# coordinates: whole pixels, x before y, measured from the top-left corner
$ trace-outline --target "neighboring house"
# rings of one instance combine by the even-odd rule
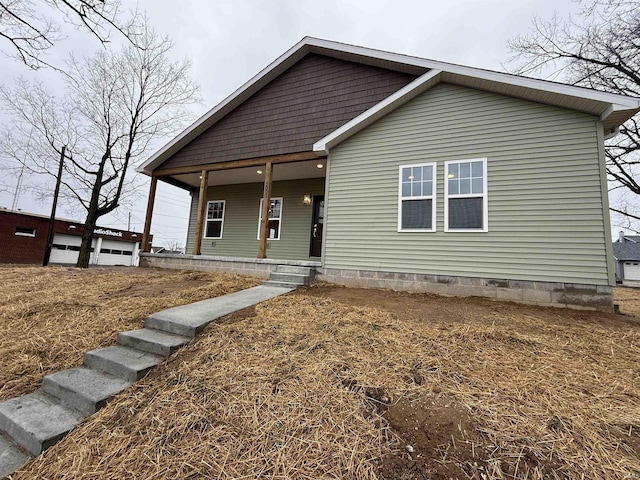
[[[619,281],[640,281],[640,235],[626,235],[621,231],[618,239],[613,245],[613,253],[616,263],[616,279]]]
[[[223,269],[266,276],[278,263],[315,266],[319,278],[341,284],[462,295],[477,295],[543,304],[612,309],[612,287],[615,283],[604,160],[604,140],[616,133],[618,126],[640,110],[640,99],[551,82],[380,51],[306,37],[147,160],[138,170],[152,177],[143,243],[146,252],[157,181],[163,181],[192,192],[186,256],[141,255],[144,265]]]
[[[19,263],[42,264],[46,248],[50,216],[0,209],[0,263]],[[91,252],[90,265],[115,265],[134,266],[138,264],[140,242],[142,237],[140,233],[96,226]],[[54,222],[54,233],[50,258],[51,264],[76,264],[80,249],[82,233],[84,228],[82,223],[70,220],[56,218]]]

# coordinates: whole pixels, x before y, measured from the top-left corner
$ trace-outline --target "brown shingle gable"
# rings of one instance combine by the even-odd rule
[[[313,143],[406,85],[414,79],[413,75],[337,59],[317,54],[309,54],[256,93],[158,167],[167,168],[222,162],[307,151],[311,150]]]

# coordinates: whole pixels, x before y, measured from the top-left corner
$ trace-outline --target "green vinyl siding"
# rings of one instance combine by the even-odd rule
[[[440,84],[386,116],[331,150],[329,158],[330,172],[327,189],[324,268],[353,269],[606,285],[610,283],[606,254],[606,213],[603,206],[598,137],[599,120],[591,115],[447,84]],[[444,232],[444,161],[487,158],[488,192],[488,232]],[[436,232],[398,232],[398,166],[427,162],[436,162]]]
[[[207,192],[207,201],[225,200],[225,207],[222,239],[203,238],[201,250],[202,255],[230,256],[252,258],[256,258],[259,245],[257,238],[258,230],[259,206],[263,191],[263,183],[251,183],[216,186],[210,186]],[[324,195],[324,178],[316,178],[287,181],[273,182],[271,197],[283,197],[280,240],[268,240],[267,258],[275,259],[298,260],[308,260],[311,236],[312,206],[302,204],[304,194]],[[186,253],[192,253],[193,243],[197,213],[198,197],[195,193],[192,197]]]

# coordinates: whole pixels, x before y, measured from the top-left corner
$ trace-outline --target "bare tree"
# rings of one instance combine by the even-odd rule
[[[65,146],[63,181],[64,199],[82,207],[86,212],[82,242],[77,266],[87,268],[89,261],[92,235],[99,218],[115,210],[131,189],[130,168],[148,152],[149,142],[158,137],[175,133],[181,129],[190,115],[187,107],[197,101],[198,88],[188,76],[188,61],[174,62],[167,57],[172,46],[171,42],[146,29],[137,42],[141,48],[131,45],[118,52],[106,50],[83,60],[72,59],[69,63],[66,95],[59,100],[41,84],[22,81],[14,89],[0,88],[0,96],[14,117],[14,124],[7,125],[0,139],[0,153],[17,168],[24,165],[30,173],[56,177],[60,157]],[[48,186],[40,191],[42,195],[52,195]],[[31,143],[24,141],[31,136]]]
[[[165,240],[164,245],[165,249],[172,252],[182,252],[184,247],[179,241],[175,240]]]
[[[516,72],[524,74],[539,74],[550,70],[573,84],[631,96],[640,97],[640,0],[591,0],[581,2],[582,8],[577,19],[562,19],[556,16],[549,20],[534,18],[532,33],[512,39],[508,45],[513,55],[509,62],[516,65]],[[626,226],[631,226],[630,220],[640,220],[637,197],[640,193],[640,119],[634,117],[622,126],[618,135],[607,141],[606,157],[607,161],[606,168],[614,190],[619,189],[632,193],[632,198],[623,194],[618,202],[611,210],[626,217]]]
[[[0,39],[4,41],[0,45],[5,53],[12,52],[14,56],[30,68],[35,69],[51,65],[45,60],[46,52],[63,38],[61,23],[69,23],[88,32],[102,44],[108,43],[112,32],[117,32],[133,42],[137,15],[124,21],[121,17],[122,11],[120,0],[0,0]]]

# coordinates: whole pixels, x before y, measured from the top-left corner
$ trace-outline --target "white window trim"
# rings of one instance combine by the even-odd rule
[[[204,239],[223,239],[224,220],[226,213],[226,200],[214,200],[207,202],[207,206],[205,211],[205,222],[203,234]],[[209,205],[213,203],[223,203],[223,212],[222,219],[214,219],[210,220],[206,218],[206,215],[208,215]],[[216,222],[218,221],[221,223],[220,236],[216,237],[206,237],[207,229],[207,222]]]
[[[487,158],[478,158],[444,161],[444,232],[469,233],[488,232],[488,196],[487,181],[488,177],[487,172]],[[483,194],[463,194],[449,195],[448,190],[448,165],[471,162],[476,162],[483,161]],[[449,228],[449,198],[457,199],[458,198],[479,198],[483,198],[483,229],[457,229]]]
[[[271,197],[270,200],[280,200],[281,205],[280,212],[280,216],[277,218],[269,218],[275,220],[279,220],[278,234],[276,238],[267,238],[268,241],[273,241],[280,240],[280,236],[282,228],[283,207],[284,203],[283,201],[283,197]],[[261,216],[262,212],[263,198],[260,199],[259,210],[258,227],[257,240],[260,240],[260,225],[262,217]]]
[[[36,229],[34,228],[30,230],[32,230],[32,233],[20,232],[15,231],[14,235],[17,236],[21,236],[34,238],[36,235]],[[18,228],[22,228],[26,229],[29,227],[15,227]]]
[[[436,162],[429,162],[427,163],[423,163],[403,165],[399,165],[398,176],[398,216],[397,231],[404,233],[436,232],[436,204],[437,182],[437,166]],[[432,194],[427,196],[422,196],[402,197],[402,168],[423,167],[426,166],[432,166]],[[431,229],[402,229],[402,200],[425,200],[427,199],[432,200],[432,225]]]

